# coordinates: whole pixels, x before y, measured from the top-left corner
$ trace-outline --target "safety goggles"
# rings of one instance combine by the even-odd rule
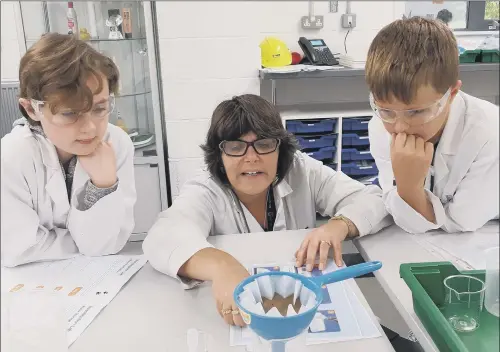
[[[84,113],[75,111],[68,109],[59,110],[56,114],[52,114],[50,118],[46,117],[49,121],[55,125],[62,126],[72,125],[72,124],[76,123],[81,116],[88,113],[92,119],[99,120],[104,118],[113,112],[115,105],[115,98],[114,94],[110,94],[107,100],[99,103],[95,104],[89,112]],[[31,104],[36,114],[40,115],[44,117],[43,109],[49,102],[31,99]]]
[[[273,152],[277,149],[280,144],[280,140],[275,138],[265,138],[261,139],[258,139],[252,142],[248,142],[240,140],[226,141],[222,141],[219,145],[220,150],[224,152],[227,156],[238,157],[243,156],[246,154],[249,147],[252,146],[257,154],[262,155],[269,154]]]
[[[439,100],[424,108],[419,109],[401,110],[386,109],[378,106],[375,101],[372,92],[369,97],[371,107],[375,114],[377,116],[386,123],[394,124],[400,117],[406,123],[413,126],[420,125],[430,122],[442,113],[451,93],[451,88],[449,88],[443,96]]]

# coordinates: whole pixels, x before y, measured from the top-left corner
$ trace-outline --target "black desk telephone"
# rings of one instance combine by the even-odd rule
[[[308,39],[304,37],[300,37],[298,42],[301,48],[310,64],[314,65],[318,65],[331,66],[339,64],[338,60],[334,57],[332,53],[326,44],[322,39]]]

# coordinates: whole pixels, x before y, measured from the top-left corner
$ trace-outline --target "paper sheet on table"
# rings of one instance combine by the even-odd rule
[[[381,336],[376,324],[370,317],[367,311],[361,304],[357,297],[346,281],[326,285],[323,292],[324,298],[307,332],[306,341],[308,345],[377,337]],[[242,328],[230,326],[230,346],[247,345],[251,343],[252,333],[249,328]],[[292,263],[283,265],[273,264],[254,265],[249,268],[250,275],[256,274],[268,270],[295,272],[301,274],[306,271],[295,267]],[[331,261],[323,273],[334,271],[339,268]],[[321,271],[315,269],[310,273],[304,274],[313,276],[322,275]]]
[[[498,222],[490,222],[480,229],[474,232],[455,233],[451,234],[445,233],[436,233],[416,234],[411,237],[425,248],[442,257],[444,260],[449,261],[459,268],[470,270],[481,270],[486,268],[485,256],[484,254],[487,249],[494,247],[499,246],[499,226]]]
[[[65,310],[68,322],[67,334],[68,340],[68,346],[72,344],[83,332],[98,314],[117,294],[120,290],[137,271],[143,267],[147,260],[142,256],[111,255],[102,257],[92,257],[78,256],[71,259],[29,264],[14,268],[1,268],[1,289],[2,293],[14,294],[18,292],[41,291],[50,292],[60,298]]]

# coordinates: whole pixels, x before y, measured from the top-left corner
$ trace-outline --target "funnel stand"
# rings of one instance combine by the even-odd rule
[[[272,341],[271,344],[271,352],[285,352],[286,350],[286,341]]]

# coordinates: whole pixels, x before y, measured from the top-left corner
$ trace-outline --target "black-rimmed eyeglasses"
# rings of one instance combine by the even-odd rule
[[[219,147],[226,155],[234,157],[244,156],[246,154],[249,147],[252,146],[257,154],[262,155],[269,154],[273,152],[277,149],[280,144],[280,140],[275,138],[264,138],[249,142],[240,140],[226,141],[222,141],[219,145]]]

